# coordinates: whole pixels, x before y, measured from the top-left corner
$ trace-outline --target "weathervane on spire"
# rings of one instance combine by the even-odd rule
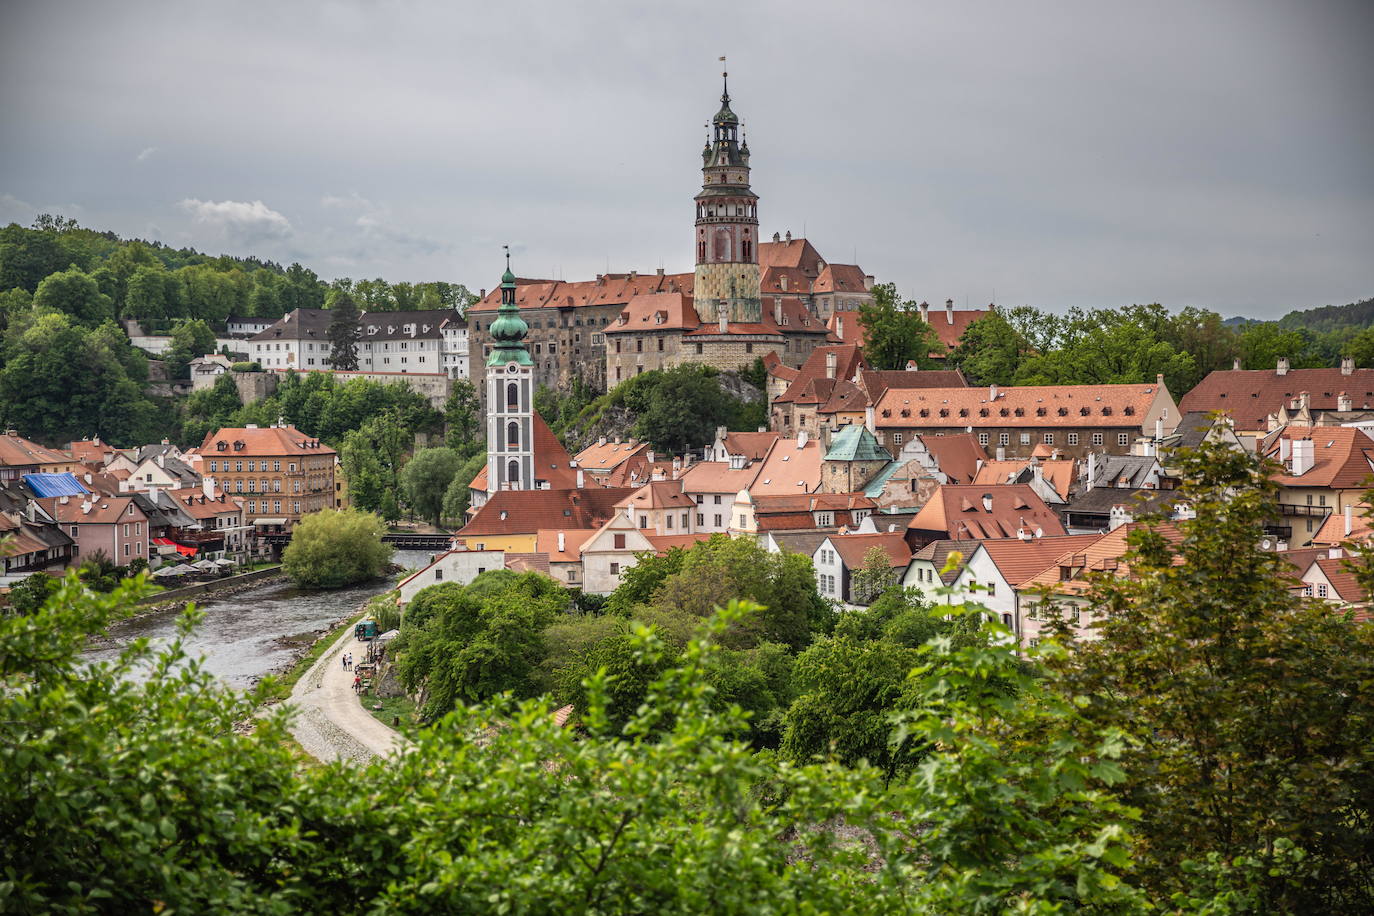
[[[510,246],[507,244],[502,246],[504,250],[507,263],[507,269],[511,268],[510,267]]]
[[[723,67],[722,77],[723,79],[723,90],[722,101],[728,101],[728,69]],[[726,56],[721,56],[718,60],[724,64],[726,63]]]

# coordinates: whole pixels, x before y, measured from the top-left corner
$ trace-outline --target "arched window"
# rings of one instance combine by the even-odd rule
[[[507,476],[507,481],[514,488],[518,487],[519,481],[519,463],[515,460],[508,461]]]
[[[717,235],[715,241],[715,260],[719,262],[727,262],[731,260],[731,238],[728,230],[722,229]]]
[[[698,261],[703,263],[706,259],[706,245],[705,241],[700,241],[698,248]]]
[[[746,262],[750,261],[751,257],[751,242],[746,238],[742,243],[742,259]]]
[[[518,386],[514,381],[507,384],[507,409],[512,411],[519,410],[519,390]]]
[[[508,424],[507,431],[507,443],[509,448],[518,448],[520,445],[520,437],[519,424],[513,421]]]

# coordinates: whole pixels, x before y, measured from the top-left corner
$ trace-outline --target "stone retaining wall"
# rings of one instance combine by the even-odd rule
[[[198,595],[220,591],[254,583],[261,580],[278,576],[283,571],[279,565],[246,573],[230,576],[215,580],[163,591],[139,600],[138,604],[165,604],[178,602]]]

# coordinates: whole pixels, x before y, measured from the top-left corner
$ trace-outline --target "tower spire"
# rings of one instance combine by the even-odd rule
[[[728,104],[729,100],[728,89],[728,70],[723,66],[722,79],[723,77],[723,84],[722,103]],[[719,59],[724,65],[726,61],[726,56],[721,56]]]

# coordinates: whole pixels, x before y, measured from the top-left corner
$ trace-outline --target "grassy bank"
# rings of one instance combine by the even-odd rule
[[[332,645],[345,633],[351,630],[355,623],[365,615],[366,611],[359,611],[349,617],[337,627],[315,641],[306,653],[302,655],[290,669],[280,675],[274,676],[264,695],[264,702],[278,702],[288,699],[297,682]]]
[[[367,711],[385,725],[395,729],[404,735],[411,736],[418,727],[415,717],[417,710],[416,704],[407,696],[381,698],[383,697],[363,696],[359,700]],[[395,720],[399,717],[399,725]]]

